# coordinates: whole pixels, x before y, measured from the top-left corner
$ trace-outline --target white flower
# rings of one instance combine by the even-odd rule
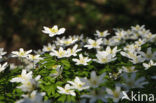
[[[87,63],[92,60],[87,57],[83,57],[83,55],[81,53],[79,56],[79,59],[72,59],[75,63],[76,61],[76,65],[81,65],[79,64],[85,65],[89,65]]]
[[[35,96],[39,94],[42,96],[46,95],[45,94],[45,92],[38,93],[37,90],[33,90],[30,95],[22,95],[22,97],[26,98],[35,99]]]
[[[147,30],[144,28],[138,31],[137,32],[142,35],[139,35],[143,38],[145,38],[145,36],[149,34],[150,32],[151,34],[150,30]]]
[[[16,103],[46,103],[46,102],[43,102],[42,98],[43,99],[43,96],[46,94],[44,92],[38,93],[36,90],[34,90],[31,92],[31,94],[27,94],[27,95],[22,95],[22,97],[25,97],[24,98],[16,102]],[[48,103],[48,102],[47,103]]]
[[[21,82],[22,84],[23,85],[16,87],[19,88],[23,91],[27,92],[28,91],[29,92],[33,90],[34,90],[34,88],[38,86],[39,82],[37,82],[40,78],[42,76],[39,75],[34,79],[25,80]]]
[[[146,43],[145,40],[140,39],[137,41],[135,41],[135,44],[139,46],[140,46]]]
[[[79,89],[77,90],[81,91],[85,89],[88,89],[90,87],[85,85],[86,83],[81,81],[79,77],[77,77],[74,79],[74,83],[73,81],[66,81],[71,84],[73,89]]]
[[[156,34],[153,35],[152,33],[147,33],[149,34],[145,35],[144,39],[147,41],[152,42],[154,42],[155,37],[156,39]]]
[[[27,70],[22,70],[22,72],[20,76],[16,77],[11,79],[10,82],[20,82],[23,84],[19,86],[16,88],[20,88],[22,91],[27,92],[28,91],[29,92],[33,90],[35,86],[36,87],[38,84],[38,82],[37,82],[40,78],[42,76],[38,75],[35,79],[32,78],[32,74],[31,70],[28,74],[26,71]]]
[[[123,42],[125,41],[121,39],[125,37],[116,36],[112,36],[114,37],[110,38],[111,44],[111,46],[116,46],[122,43]]]
[[[132,45],[126,45],[126,47],[124,47],[124,51],[129,52],[133,53],[131,52],[137,52],[141,50],[141,47],[140,46],[135,44],[130,44]]]
[[[112,57],[115,57],[117,52],[118,52],[121,50],[117,50],[117,46],[112,49],[111,50],[110,46],[107,46],[106,50],[104,51],[107,53],[112,55]]]
[[[6,68],[8,63],[7,62],[2,65],[0,63],[0,72],[4,71]]]
[[[147,52],[145,53],[141,51],[139,52],[138,53],[142,55],[145,59],[149,61],[149,60],[153,59],[151,60],[156,60],[156,52],[153,52],[152,54],[152,48],[150,46],[148,49],[147,47]]]
[[[127,57],[131,59],[130,61],[134,64],[140,63],[145,61],[145,57],[144,59],[141,55],[137,55],[137,52],[135,52],[131,51],[133,52],[129,51],[128,53],[124,52],[120,52],[121,55]]]
[[[124,66],[122,67],[124,72],[131,73],[132,72],[136,72],[138,70],[135,70],[135,66],[126,67]]]
[[[27,71],[25,69],[23,70],[22,71],[21,75],[20,75],[17,77],[11,79],[10,81],[13,82],[23,82],[23,81],[32,79],[32,72],[31,70],[28,74]]]
[[[74,90],[71,90],[71,86],[68,84],[66,84],[64,88],[63,88],[59,86],[56,87],[60,90],[58,92],[62,94],[73,95],[71,96],[76,96],[76,92],[75,94]]]
[[[36,54],[43,54],[42,50],[40,49],[32,51]]]
[[[101,88],[97,90],[91,90],[89,94],[85,94],[81,95],[81,98],[89,98],[89,103],[96,103],[97,100],[100,100],[107,103],[107,101],[105,95],[105,89],[103,88]],[[87,103],[85,102],[84,102],[82,103]]]
[[[62,41],[64,41],[66,39],[64,35],[62,38],[58,37],[56,39],[55,44],[60,46],[61,45],[62,47]]]
[[[148,82],[145,82],[145,78],[143,77],[141,77],[137,79],[136,77],[136,73],[134,71],[130,76],[130,78],[127,73],[123,73],[122,78],[123,76],[124,82],[122,83],[124,87],[124,88],[128,90],[132,88],[143,88],[143,85],[148,84]]]
[[[90,49],[94,48],[99,49],[101,44],[102,44],[102,38],[96,40],[88,39],[88,44],[83,47],[88,47],[86,48]]]
[[[65,28],[60,28],[59,30],[57,25],[55,25],[51,28],[49,28],[45,26],[43,28],[45,29],[41,31],[44,33],[49,34],[49,37],[54,37],[52,36],[63,34],[65,32]]]
[[[26,51],[25,52],[23,48],[20,48],[19,51],[12,51],[12,57],[27,57],[32,51],[33,50]]]
[[[135,56],[130,58],[133,60],[129,60],[134,64],[140,63],[144,62],[145,59],[142,57],[141,56],[141,55],[136,56],[135,54]]]
[[[55,43],[58,45],[65,46],[69,46],[73,44],[78,41],[78,38],[72,38],[70,35],[70,37],[66,39],[65,37],[59,38],[57,38],[57,41]]]
[[[125,38],[126,34],[126,32],[122,30],[120,31],[115,32],[116,36],[119,38]]]
[[[112,98],[113,99],[113,103],[114,101],[115,103],[119,101],[123,95],[121,89],[121,87],[117,86],[115,88],[115,90],[114,90],[107,88],[106,89],[107,94],[108,92],[107,98]]]
[[[103,45],[114,46],[116,46],[120,44],[121,40],[122,39],[116,36],[111,37],[113,38],[108,39],[104,38],[103,41]]]
[[[23,84],[17,87],[18,88],[25,92],[28,91],[32,91],[34,88],[34,84],[33,86],[34,81],[28,80],[26,80],[21,83]]]
[[[61,46],[58,51],[54,50],[51,50],[53,51],[49,54],[52,56],[57,56],[59,58],[67,57],[68,55],[67,56],[67,52],[68,51],[64,50]]]
[[[111,34],[107,32],[109,31],[107,30],[106,30],[102,32],[101,32],[98,30],[96,30],[96,34],[93,34],[99,37],[105,37],[109,35]]]
[[[47,46],[43,46],[43,49],[41,49],[45,52],[49,52],[56,48],[56,46],[49,43],[48,44]]]
[[[41,55],[35,55],[29,54],[28,57],[29,60],[35,62],[39,62],[37,61],[44,59],[39,56]]]
[[[55,78],[61,75],[63,71],[63,67],[60,66],[62,65],[55,65],[54,67],[53,65],[53,69],[57,70],[53,73],[51,74],[49,75]]]
[[[84,35],[82,34],[80,35],[76,35],[70,36],[73,40],[76,39],[78,39],[78,41],[83,41],[84,37]]]
[[[94,61],[99,62],[97,63],[104,64],[115,60],[117,59],[113,57],[114,55],[107,53],[109,52],[103,51],[98,51],[96,55],[97,59],[94,59]]]
[[[81,51],[83,49],[77,49],[78,47],[77,43],[72,49],[70,48],[67,49],[67,53],[69,56],[67,57],[72,56],[77,56],[77,52]]]
[[[6,54],[8,52],[4,52],[4,48],[0,48],[0,58],[1,60],[2,56]]]
[[[97,76],[95,71],[92,71],[90,75],[90,79],[84,78],[81,79],[82,81],[86,83],[86,85],[88,85],[90,87],[97,88],[100,84],[105,82],[104,77],[107,75],[104,73],[99,76]]]
[[[78,39],[69,38],[64,41],[63,42],[64,45],[67,46],[74,44],[77,40],[78,42]]]
[[[103,40],[103,44],[106,45],[111,45],[111,43],[110,39],[108,39],[104,38]]]
[[[135,26],[131,26],[131,29],[134,31],[139,31],[143,30],[145,26],[144,25],[140,26],[141,25],[137,25]]]
[[[14,64],[12,63],[10,63],[10,64],[10,70],[12,70],[16,68],[18,67]]]
[[[145,71],[146,70],[153,66],[156,66],[156,62],[155,64],[151,59],[150,61],[147,65],[147,63],[143,63],[143,66],[145,67]]]

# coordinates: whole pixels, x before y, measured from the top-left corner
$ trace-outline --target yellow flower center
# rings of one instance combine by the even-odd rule
[[[152,57],[152,54],[146,54],[147,57],[150,58]]]
[[[80,59],[80,63],[83,63],[81,64],[85,63],[84,59]]]
[[[97,81],[96,80],[92,80],[92,84],[96,85],[97,83]]]
[[[92,44],[95,48],[97,45],[97,43],[95,42]]]
[[[119,33],[120,38],[122,35],[122,33]]]
[[[62,50],[62,52],[59,52],[59,56],[63,56],[65,54]]]
[[[51,47],[47,47],[47,50],[50,51],[51,49]]]
[[[113,91],[113,94],[115,98],[118,98],[119,97],[119,93],[117,91]]]
[[[35,57],[35,56],[31,55],[31,57],[34,61]]]
[[[78,87],[81,88],[82,86],[82,84],[78,84]]]
[[[100,36],[103,36],[103,32],[100,32]]]
[[[20,55],[23,56],[25,55],[25,52],[20,52]]]
[[[136,26],[136,30],[139,30],[141,28],[138,26]]]
[[[104,63],[108,61],[107,60],[106,58],[102,58],[102,60],[100,60]]]
[[[133,55],[133,54],[129,52],[128,54],[130,57],[134,57],[135,59],[135,55]]]
[[[72,43],[70,42],[72,41],[65,41],[64,44],[68,44],[67,45]]]
[[[65,89],[65,92],[69,93],[69,89]]]
[[[53,33],[57,33],[58,31],[58,29],[52,28],[50,28],[50,31]]]
[[[133,72],[134,71],[130,68],[132,67],[127,67],[127,71],[129,72]]]
[[[27,86],[31,86],[31,83],[29,82],[27,82]]]

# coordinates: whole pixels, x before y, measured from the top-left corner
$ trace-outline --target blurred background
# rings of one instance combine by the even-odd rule
[[[60,27],[64,27],[67,29],[64,35],[77,35],[84,34],[90,36],[95,33],[96,28],[97,29],[102,31],[107,29],[111,32],[113,28],[122,28],[126,29],[131,27],[130,26],[138,24],[141,25],[145,24],[147,29],[151,29],[152,33],[156,33],[156,0],[0,0],[0,47],[6,48],[4,50],[10,51],[15,50],[21,47],[28,49],[36,49],[43,48],[41,47],[51,41],[48,35],[42,33],[43,26],[47,26],[50,27],[56,24]]]

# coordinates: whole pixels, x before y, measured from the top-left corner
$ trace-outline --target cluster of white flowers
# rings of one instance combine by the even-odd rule
[[[116,60],[115,56],[116,58],[116,53],[120,51],[121,50],[117,50],[117,47],[114,47],[112,50],[108,45],[105,51],[97,51],[96,57],[98,58],[93,60],[99,63],[103,64]]]
[[[11,56],[14,57],[20,58],[18,59],[22,61],[21,62],[25,63],[26,65],[25,69],[26,68],[28,70],[33,69],[31,68],[35,68],[35,66],[39,61],[43,59],[41,56],[42,55],[37,54],[33,55],[35,54],[29,54],[32,53],[32,50],[25,51],[23,48],[20,48],[19,51],[12,51],[12,52]]]
[[[42,76],[38,75],[34,80],[32,77],[32,71],[31,71],[27,73],[27,71],[26,70],[22,70],[21,76],[20,74],[18,77],[12,78],[11,82],[19,82],[23,84],[17,88],[19,88],[26,92],[29,91],[29,92],[33,90],[34,90],[34,89],[38,84],[38,82],[37,82],[40,78]]]
[[[117,30],[115,34],[117,34],[109,39],[104,38],[111,34],[106,31],[102,32],[98,31],[97,30],[95,35],[99,38],[95,40],[91,39],[87,39],[83,41],[87,40],[87,44],[83,46],[89,49],[95,48],[97,51],[96,57],[97,59],[85,57],[83,57],[83,54],[79,54],[79,59],[73,59],[74,62],[76,62],[76,65],[87,65],[87,61],[88,62],[92,60],[96,62],[101,64],[105,64],[116,60],[117,58],[116,56],[119,51],[122,56],[128,57],[133,64],[142,63],[146,70],[152,66],[155,66],[155,62],[151,61],[156,59],[155,55],[156,53],[154,51],[153,54],[150,46],[147,50],[147,53],[144,53],[141,49],[142,45],[146,44],[148,42],[154,42],[156,36],[155,34],[151,34],[149,30],[145,30],[144,26],[141,26],[137,25],[136,27],[132,26],[131,30],[123,31],[125,30]],[[100,99],[105,102],[107,101],[107,98],[112,98],[114,102],[118,102],[121,98],[123,94],[122,93],[123,89],[121,89],[123,86],[124,90],[129,90],[133,88],[143,88],[143,84],[144,85],[149,83],[145,81],[145,77],[136,78],[136,73],[137,75],[138,70],[135,69],[135,66],[123,66],[119,71],[118,73],[114,74],[108,73],[111,74],[110,78],[115,76],[116,80],[118,76],[121,78],[124,78],[124,82],[119,85],[115,85],[115,89],[112,89],[106,88],[107,94],[96,91],[91,91],[90,94],[86,94],[81,96],[83,98],[90,98],[90,103],[95,102],[96,102],[96,100]],[[74,81],[75,82],[69,82],[72,86],[68,85],[67,93],[64,90],[62,93],[60,88],[58,88],[60,93],[67,94],[69,94],[75,96],[76,94],[73,90],[73,88],[78,90],[80,91],[84,89],[92,87],[95,88],[100,86],[98,85],[106,81],[102,79],[104,78],[103,74],[101,77],[97,77],[95,71],[91,73],[91,79],[89,80],[86,78],[80,78],[76,77]],[[128,43],[121,51],[121,49],[117,49],[117,46],[126,42],[126,40],[137,40],[133,43],[129,45]],[[145,61],[149,61],[150,59],[150,64],[143,63]],[[106,45],[106,49],[104,51],[104,47],[102,47]],[[132,73],[129,77],[127,73]],[[104,91],[105,89],[104,90],[103,88],[98,91]],[[113,48],[109,46],[111,46],[116,46]],[[121,76],[118,75],[122,74]],[[141,34],[144,33],[144,35]]]
[[[66,88],[58,87],[60,86],[56,87],[60,90],[58,92],[62,94],[66,94],[74,96],[76,96],[76,92],[75,94],[74,89],[76,89],[80,91],[84,90],[89,88],[89,86],[84,83],[86,82],[84,82],[78,77],[77,76],[74,80],[74,82],[72,81],[66,81],[69,83],[69,84],[66,84],[65,87]],[[68,85],[70,84],[71,84],[72,85]]]
[[[12,51],[12,57],[19,57],[24,58],[28,57],[28,56],[32,51],[33,50],[24,51],[24,49],[22,48],[20,48],[19,51]]]
[[[53,49],[51,53],[50,51],[50,55],[53,56],[57,56],[59,58],[68,57],[73,56],[77,56],[77,52],[81,51],[81,49],[78,49],[78,45],[74,45],[73,48],[69,48],[66,50],[63,49],[63,47],[60,47],[59,50],[55,50]]]
[[[40,75],[33,79],[33,73],[31,69],[36,67],[37,63],[45,58],[42,58],[42,54],[47,53],[50,57],[54,57],[56,62],[63,59],[66,59],[72,62],[75,67],[85,67],[90,69],[86,72],[90,72],[90,76],[82,78],[77,75],[73,81],[67,80],[67,84],[64,85],[64,87],[57,85],[57,93],[75,96],[80,95],[80,96],[84,103],[88,101],[85,99],[89,99],[89,103],[96,103],[97,100],[100,100],[104,102],[109,102],[106,100],[110,99],[114,102],[118,102],[122,96],[122,91],[129,91],[134,88],[143,88],[148,82],[145,77],[138,77],[139,72],[140,70],[134,65],[138,65],[143,68],[145,68],[141,70],[148,70],[152,69],[152,66],[156,66],[156,52],[151,46],[145,45],[148,43],[156,43],[156,34],[152,34],[150,31],[145,29],[144,25],[142,26],[136,25],[127,30],[115,29],[115,35],[112,36],[107,30],[100,32],[98,29],[94,35],[96,36],[94,39],[86,38],[82,35],[65,37],[59,38],[61,37],[56,37],[56,41],[43,46],[42,50],[39,50],[33,53],[32,50],[25,51],[23,48],[20,48],[19,51],[12,51],[11,57],[17,57],[26,64],[23,68],[21,75],[13,78],[9,81],[21,83],[21,85],[17,87],[30,95],[22,95],[23,99],[22,99],[16,103],[43,103],[42,99],[45,93],[41,93],[37,92],[36,87],[37,89],[39,83]],[[44,27],[43,33],[47,34],[51,37],[60,35],[65,32],[65,28],[58,29],[58,25],[54,25],[52,28]],[[93,63],[97,64],[105,69],[110,65],[119,61],[123,61],[117,69],[117,71],[111,71],[104,70],[99,73],[98,68],[93,68],[91,71],[89,65],[93,65]],[[58,63],[58,65],[55,65],[51,68],[56,71],[50,74],[51,77],[55,79],[59,77],[61,78],[65,70],[62,65]],[[0,48],[0,62],[3,62],[3,57],[6,53],[3,48]],[[0,65],[0,72],[4,71],[7,67],[8,63],[6,62]],[[113,88],[108,87],[104,85],[110,80],[114,80]],[[13,64],[10,64],[10,69],[14,69],[18,67]],[[77,91],[81,91],[78,94]],[[82,94],[80,93],[86,91]],[[108,64],[107,66],[104,64]],[[155,78],[155,76],[152,77]]]
[[[32,51],[33,50],[24,51],[24,49],[22,48],[20,48],[19,51],[12,51],[12,57],[16,57],[25,58],[31,61],[37,62],[43,58],[39,57],[41,56],[37,54],[38,55],[34,55],[30,54]]]
[[[87,89],[92,88],[96,88],[100,86],[100,84],[104,83],[105,82],[104,78],[106,74],[104,73],[99,76],[97,76],[95,71],[92,71],[90,77],[90,79],[85,78],[75,77],[74,81],[66,81],[69,83],[69,84],[66,84],[65,87],[66,88],[63,88],[59,86],[57,87],[59,90],[58,92],[62,94],[66,94],[74,96],[76,96],[76,92],[75,94],[74,89],[81,91]],[[72,85],[68,85],[70,84],[71,84]]]
[[[22,95],[23,99],[20,100],[15,103],[43,103],[42,98],[45,94],[46,93],[37,93],[37,91],[35,90],[38,86],[40,82],[39,81],[41,77],[40,75],[39,75],[34,78],[32,78],[33,74],[32,76],[32,71],[31,71],[27,73],[27,72],[26,70],[22,70],[21,76],[20,74],[18,77],[16,77],[11,79],[10,82],[14,82],[21,83],[21,85],[16,88],[18,88],[27,93],[29,94],[26,95]]]

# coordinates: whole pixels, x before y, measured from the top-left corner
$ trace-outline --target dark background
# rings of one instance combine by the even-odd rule
[[[42,48],[43,44],[48,44],[46,43],[52,41],[47,35],[42,33],[43,26],[48,26],[50,27],[56,24],[60,27],[64,27],[67,29],[64,35],[71,35],[78,34],[76,35],[84,34],[90,36],[94,33],[96,29],[103,30],[107,29],[111,32],[113,28],[122,28],[126,29],[133,25],[139,24],[141,25],[145,24],[147,29],[151,29],[152,33],[156,33],[156,0],[0,0],[0,47],[4,47],[8,51],[16,50],[21,47],[28,49],[37,49]]]

